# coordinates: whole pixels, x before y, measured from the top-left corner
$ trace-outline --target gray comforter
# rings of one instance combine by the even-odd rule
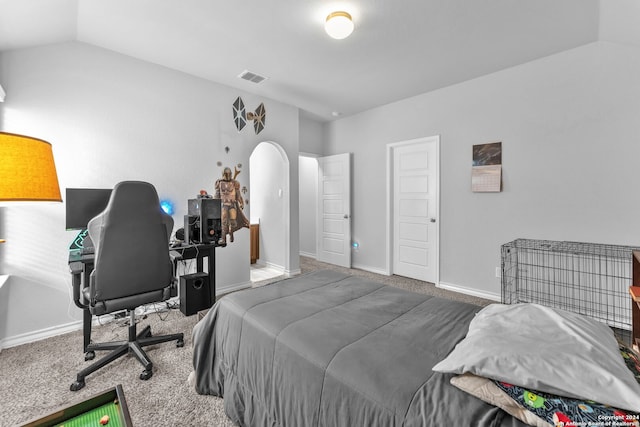
[[[450,375],[432,372],[431,368],[446,356],[465,335],[470,321],[480,307],[407,291],[364,279],[326,270],[312,273],[263,287],[235,293],[222,298],[194,328],[193,337],[196,389],[198,393],[223,396],[226,414],[235,422],[244,426],[521,426],[519,422],[499,409],[486,404],[450,385]]]

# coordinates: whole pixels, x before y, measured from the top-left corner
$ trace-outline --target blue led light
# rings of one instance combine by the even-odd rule
[[[162,200],[161,199],[160,204],[162,210],[169,215],[173,215],[174,211],[174,207],[173,203],[169,200]]]

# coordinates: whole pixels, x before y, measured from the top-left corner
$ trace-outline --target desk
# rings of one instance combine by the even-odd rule
[[[208,263],[208,267],[207,269],[209,277],[209,282],[211,287],[212,305],[215,301],[215,248],[219,245],[212,243],[208,244],[183,245],[171,248],[170,250],[180,254],[182,260],[192,259],[196,259],[196,268],[197,272],[203,272],[203,263],[204,257],[207,257]]]
[[[85,354],[91,341],[91,329],[92,315],[89,310],[87,305],[82,302],[81,294],[84,287],[89,286],[91,273],[94,268],[94,254],[87,254],[83,255],[80,251],[69,251],[69,267],[72,275],[73,297],[75,305],[83,310],[83,347]],[[197,272],[204,272],[204,258],[206,257],[208,261],[208,271],[211,294],[211,304],[215,303],[215,292],[216,288],[215,275],[215,248],[219,245],[213,243],[205,244],[186,245],[170,248],[170,250],[179,253],[181,260],[195,259]]]

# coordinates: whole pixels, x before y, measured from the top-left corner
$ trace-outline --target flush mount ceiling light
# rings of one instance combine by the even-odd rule
[[[349,13],[342,11],[337,11],[329,14],[326,19],[325,26],[325,30],[329,36],[335,39],[343,39],[349,36],[353,32],[354,26],[351,15]]]

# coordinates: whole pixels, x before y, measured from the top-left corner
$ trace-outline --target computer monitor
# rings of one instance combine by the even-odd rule
[[[107,206],[111,193],[111,189],[72,188],[71,188],[67,188],[65,201],[66,203],[66,230],[79,230],[86,229],[89,221],[103,211]]]

